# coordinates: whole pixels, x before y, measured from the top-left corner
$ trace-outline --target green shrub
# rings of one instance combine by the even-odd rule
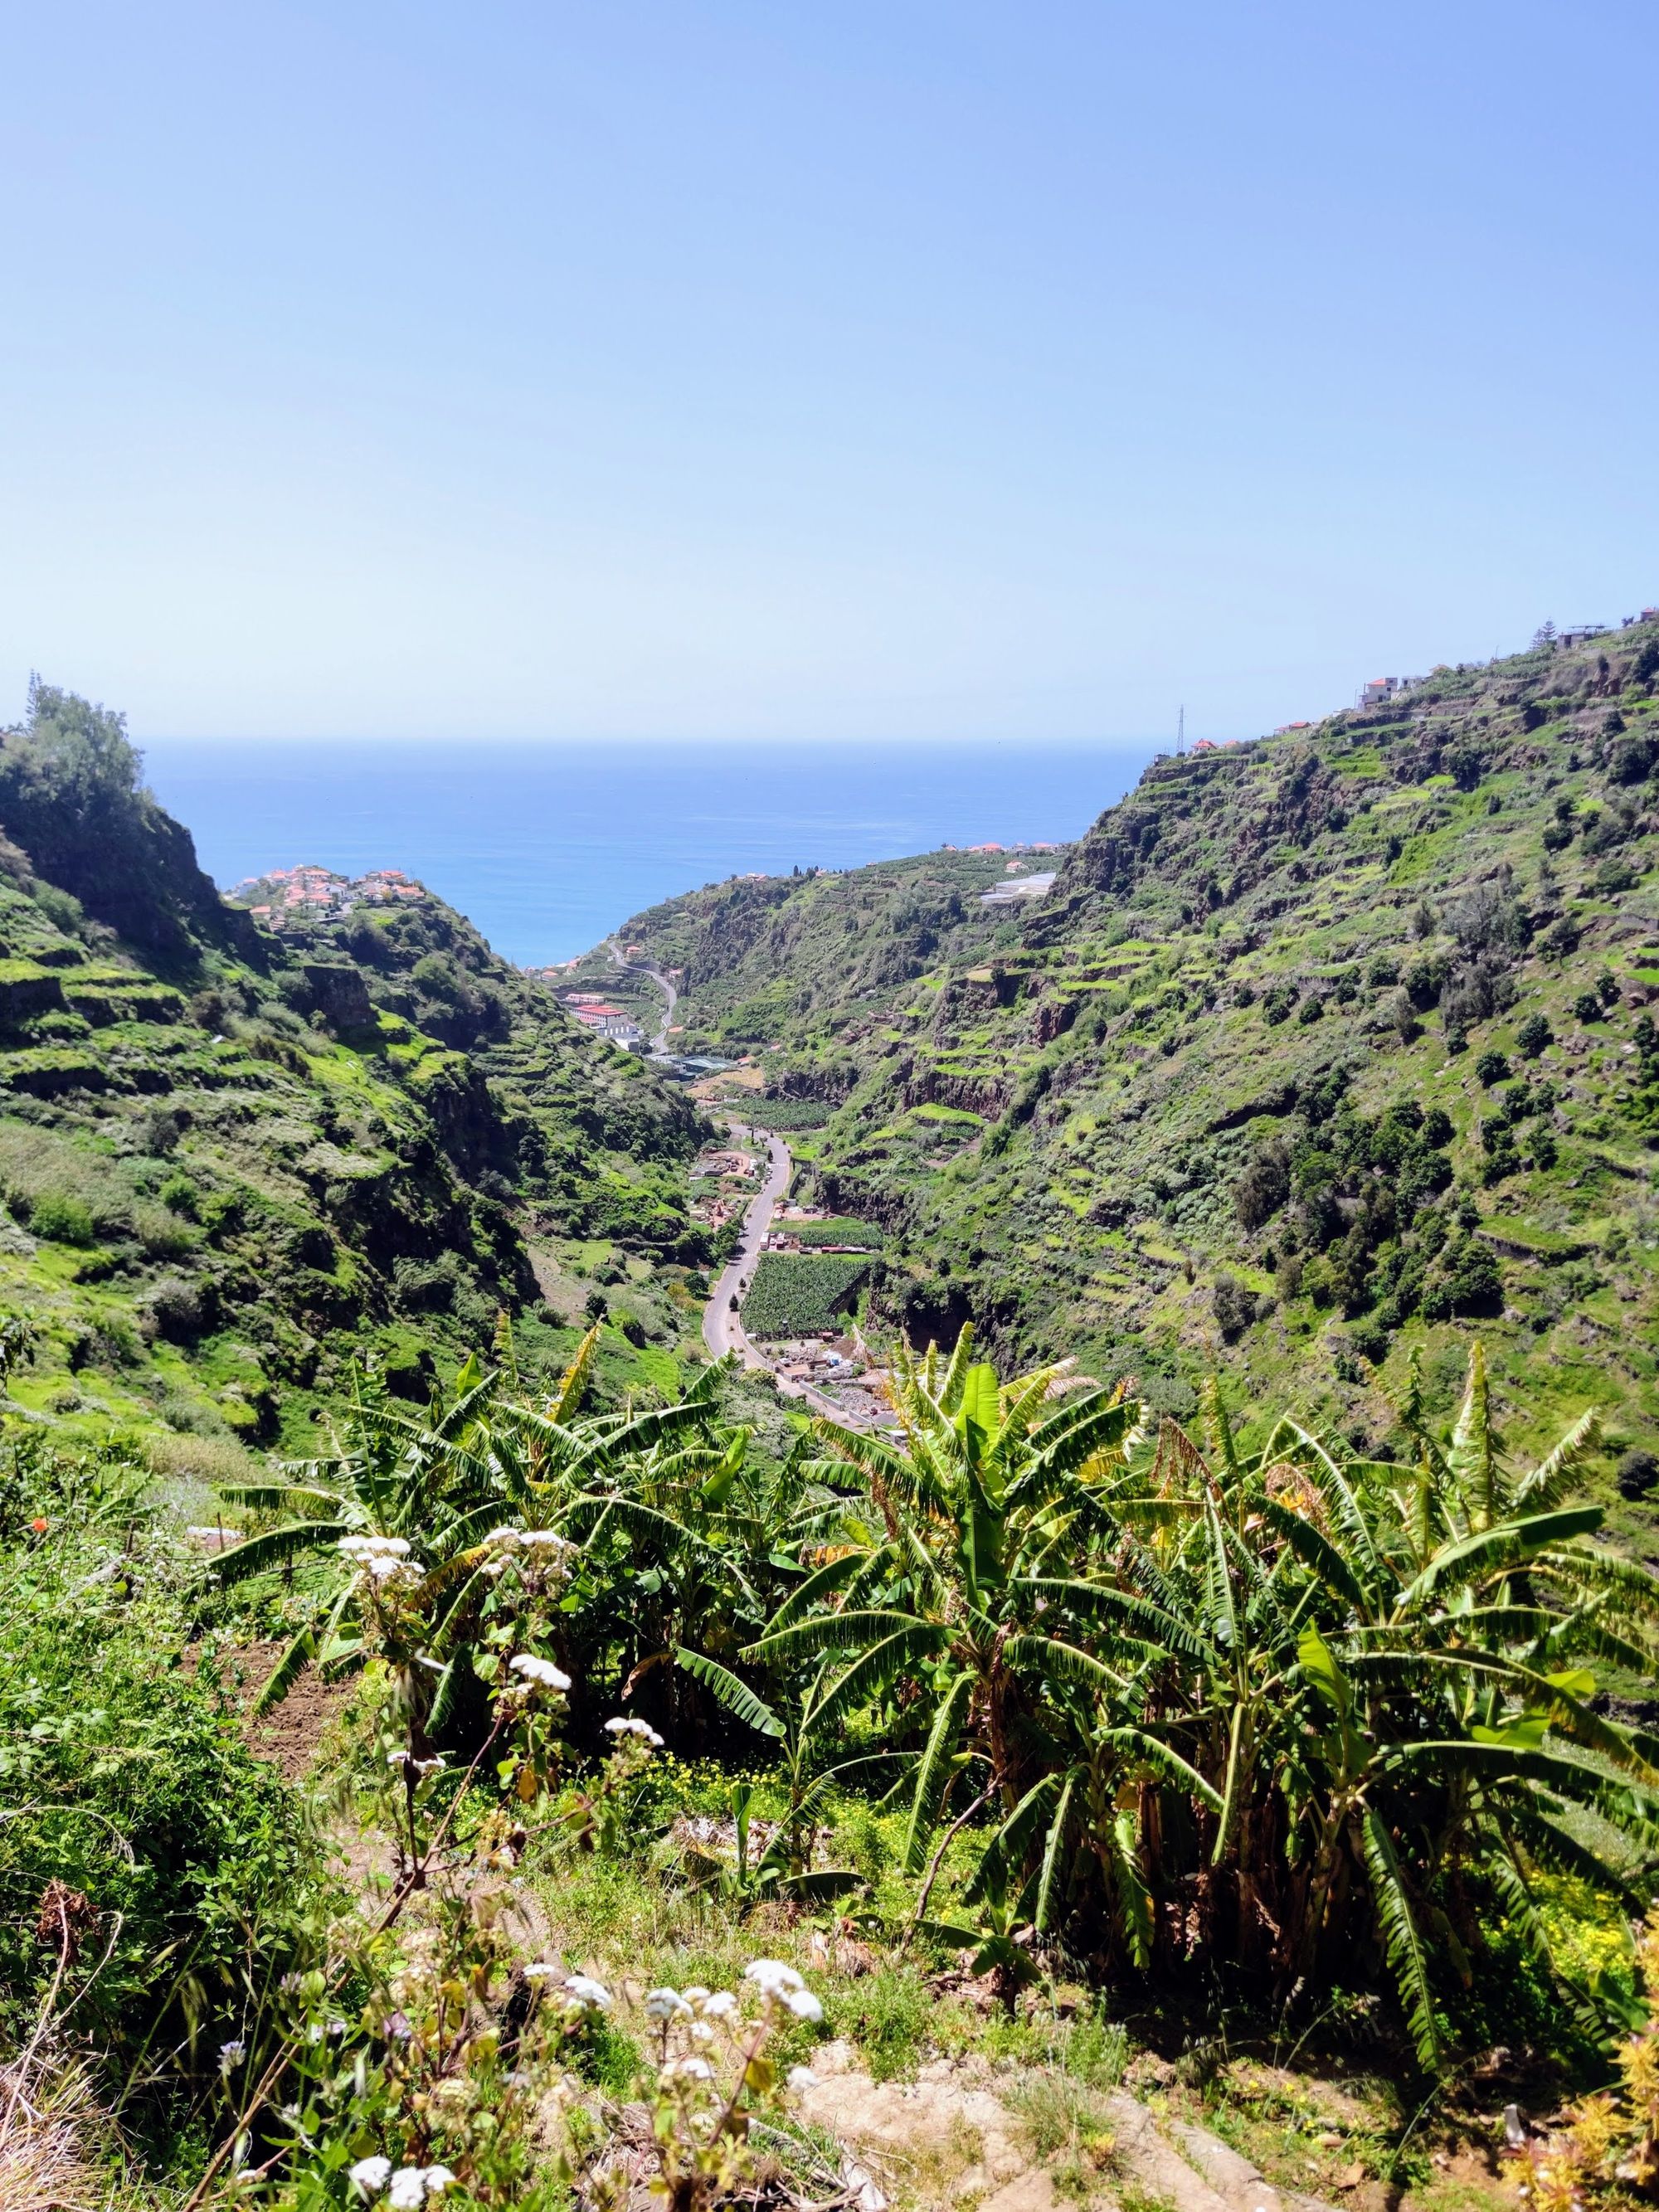
[[[176,1258],[193,1249],[198,1240],[197,1232],[176,1213],[163,1206],[140,1201],[133,1209],[134,1232],[147,1255],[158,1258]]]
[[[70,1192],[49,1191],[38,1194],[29,1206],[29,1225],[33,1233],[41,1239],[80,1247],[91,1246],[95,1241],[96,1232],[91,1210],[84,1200]]]
[[[277,1975],[301,1959],[312,1860],[297,1802],[276,1772],[246,1749],[223,1674],[209,1645],[185,1658],[198,1564],[149,1522],[144,1471],[114,1455],[67,1460],[28,1438],[0,1455],[0,1496],[13,1544],[0,1584],[0,2037],[16,2034],[34,2016],[58,1960],[34,1933],[49,1883],[69,1893],[74,1944],[108,1960],[76,1996],[76,2037],[99,2057],[106,2094],[131,2086],[138,2125],[156,2124],[173,2096],[191,2097],[216,2079],[219,2046],[247,2034]]]
[[[190,1176],[176,1172],[164,1182],[158,1194],[161,1205],[191,1221],[198,1217],[199,1207],[199,1191]]]

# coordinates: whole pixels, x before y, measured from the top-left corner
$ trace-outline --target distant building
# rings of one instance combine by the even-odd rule
[[[1608,625],[1598,622],[1564,627],[1558,632],[1558,642],[1564,647],[1571,647],[1607,632]]]
[[[965,848],[969,854],[975,854],[1000,855],[1006,852],[1006,847],[999,842],[989,842],[974,845]]]
[[[1362,687],[1357,697],[1356,705],[1362,708],[1382,704],[1417,687],[1423,679],[1419,677],[1383,677],[1372,679]]]
[[[997,884],[980,894],[981,902],[989,904],[1009,904],[1044,896],[1053,886],[1057,871],[1048,871],[1017,878]]]

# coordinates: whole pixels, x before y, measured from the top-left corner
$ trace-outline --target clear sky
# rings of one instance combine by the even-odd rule
[[[135,734],[1135,739],[1243,733],[1346,702],[1362,678],[1515,648],[1542,618],[1612,620],[1659,599],[1658,12],[1650,0],[583,0],[54,2],[0,14],[0,71],[9,88],[0,215],[0,717],[16,710],[29,667],[131,710]]]

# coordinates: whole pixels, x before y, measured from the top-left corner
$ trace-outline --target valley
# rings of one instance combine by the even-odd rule
[[[1160,759],[1050,868],[989,848],[714,884],[640,913],[574,967],[526,973],[407,874],[285,869],[219,896],[149,793],[119,717],[44,684],[0,744],[0,2195],[142,2212],[336,2212],[446,2199],[459,2212],[755,2209],[1143,2212],[1512,2212],[1615,2211],[1644,2107],[1580,2092],[1651,2068],[1659,1589],[1650,1565],[1656,1450],[1659,623],[1431,678],[1311,728]]]
[[[1528,1420],[1543,1424],[1590,1400],[1603,1407],[1638,1489],[1656,1437],[1654,1131],[1659,1127],[1659,912],[1654,866],[1656,623],[1467,670],[1438,670],[1408,692],[1255,743],[1164,757],[1061,859],[1051,890],[1013,910],[982,901],[1003,865],[945,853],[806,880],[731,881],[632,916],[621,935],[679,973],[684,1048],[742,1056],[799,1158],[802,1192],[883,1225],[884,1252],[862,1301],[870,1321],[948,1344],[965,1319],[1009,1359],[1073,1349],[1097,1372],[1134,1375],[1156,1403],[1184,1413],[1206,1370],[1223,1365],[1250,1395],[1291,1393],[1358,1437],[1381,1435],[1411,1359],[1432,1403],[1451,1405],[1471,1324]]]

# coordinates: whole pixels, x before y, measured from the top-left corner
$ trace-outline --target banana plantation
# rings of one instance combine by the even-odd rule
[[[1218,1984],[1292,2018],[1334,1984],[1369,1987],[1387,2007],[1402,2049],[1431,2077],[1455,2062],[1459,2001],[1520,1943],[1573,2015],[1594,2025],[1607,1993],[1554,1954],[1538,1887],[1566,1876],[1640,1910],[1659,1837],[1659,1740],[1633,1722],[1659,1650],[1659,1578],[1597,1540],[1602,1514],[1583,1493],[1599,1439],[1588,1413],[1534,1466],[1512,1463],[1497,1432],[1478,1344],[1455,1426],[1437,1435],[1413,1392],[1398,1409],[1396,1455],[1367,1460],[1290,1416],[1231,1407],[1213,1380],[1190,1428],[1058,1364],[1003,1381],[962,1335],[950,1357],[897,1355],[891,1430],[879,1437],[819,1419],[781,1457],[724,1419],[719,1370],[675,1405],[585,1412],[592,1339],[550,1396],[520,1390],[505,1335],[489,1372],[470,1364],[447,1400],[417,1412],[362,1375],[336,1455],[225,1498],[258,1524],[216,1564],[228,1587],[312,1554],[320,1573],[311,1612],[259,1692],[270,1709],[310,1669],[337,1680],[372,1662],[392,1685],[410,1760],[475,1777],[508,1652],[545,1662],[568,1688],[559,1756],[574,1771],[607,1748],[604,1718],[777,1781],[783,1808],[763,1853],[740,1838],[738,1892],[858,1920],[860,1876],[834,1863],[830,1796],[901,1808],[910,1942],[959,1948],[1006,2006],[1054,1960],[1120,1995]]]

